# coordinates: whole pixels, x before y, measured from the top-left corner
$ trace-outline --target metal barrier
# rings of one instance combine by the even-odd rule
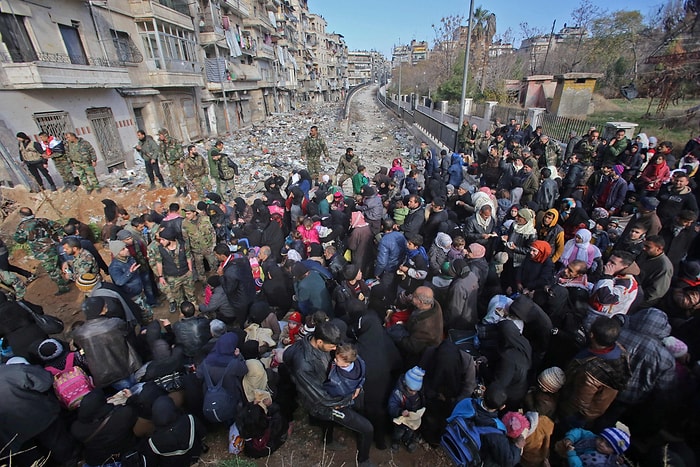
[[[496,105],[492,110],[491,116],[491,120],[494,121],[498,118],[503,124],[509,124],[509,119],[514,118],[517,122],[522,123],[527,117],[527,110],[519,107],[510,107],[506,106]]]
[[[595,127],[599,130],[605,129],[605,122],[598,122],[575,119],[558,116],[548,113],[542,116],[541,123],[544,133],[555,139],[565,143],[569,141],[570,132],[573,131],[579,136],[586,135],[591,127]]]
[[[342,116],[341,114],[342,119],[346,119],[349,117],[350,101],[352,97],[357,91],[366,86],[370,84],[370,82],[366,82],[350,88],[345,97],[344,104],[342,110]]]

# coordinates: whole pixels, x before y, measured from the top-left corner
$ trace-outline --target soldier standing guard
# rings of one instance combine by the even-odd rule
[[[101,190],[95,172],[95,168],[97,161],[96,153],[93,146],[87,141],[82,138],[78,138],[75,133],[69,132],[65,134],[67,144],[66,154],[72,165],[73,169],[79,178],[81,183],[90,195],[94,189],[100,194]]]
[[[176,313],[184,300],[196,303],[197,301],[192,273],[192,260],[187,254],[184,242],[178,241],[174,230],[165,228],[159,233],[158,248],[149,249],[149,262],[158,279],[159,286],[166,295],[170,305],[169,309],[170,313]]]
[[[161,153],[164,157],[170,169],[171,182],[177,189],[176,196],[181,196],[185,194],[186,188],[183,169],[181,163],[183,158],[182,143],[171,136],[166,128],[161,128],[158,132]]]
[[[214,271],[218,264],[213,252],[214,247],[216,243],[216,233],[207,215],[200,216],[195,206],[191,205],[184,206],[185,218],[182,223],[182,233],[187,249],[194,261],[194,269],[197,275],[196,280],[204,280],[205,276],[204,259],[206,259],[209,266],[209,271]]]
[[[69,292],[68,282],[62,276],[58,264],[58,255],[57,246],[59,239],[63,234],[63,230],[60,224],[45,218],[36,218],[32,210],[28,207],[21,207],[19,212],[21,220],[14,235],[14,240],[20,244],[28,243],[30,250],[35,258],[40,261],[43,267],[51,278],[58,286],[58,292],[54,295],[60,295]]]
[[[310,175],[318,185],[319,181],[319,174],[321,170],[320,160],[322,153],[327,160],[329,157],[328,149],[324,140],[318,133],[318,127],[313,125],[310,129],[310,134],[303,140],[301,147],[301,159],[307,161],[307,169]]]
[[[217,182],[217,191],[220,196],[229,202],[236,197],[235,182],[235,177],[237,174],[237,165],[231,161],[230,156],[222,152],[223,150],[223,142],[217,140],[215,147],[210,151],[209,156],[211,160],[210,164],[210,168],[212,167],[211,162],[213,162],[212,175],[216,174],[215,179]]]
[[[203,198],[206,191],[212,190],[208,176],[207,160],[202,157],[196,150],[195,145],[189,145],[187,149],[187,155],[181,165],[188,180],[193,184],[199,198]],[[186,186],[184,190],[184,195],[189,194]]]

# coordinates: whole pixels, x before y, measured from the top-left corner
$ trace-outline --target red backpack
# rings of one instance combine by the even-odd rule
[[[64,370],[59,370],[53,367],[44,367],[54,376],[53,387],[55,392],[62,405],[69,410],[74,410],[79,407],[83,397],[93,390],[94,386],[91,379],[80,366],[74,366],[74,362],[75,352],[70,352],[67,357]]]

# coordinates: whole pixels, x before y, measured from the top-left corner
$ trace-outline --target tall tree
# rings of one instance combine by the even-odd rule
[[[441,18],[439,25],[432,25],[435,36],[434,43],[433,55],[438,57],[437,65],[438,69],[438,75],[441,81],[448,79],[452,73],[458,53],[460,34],[464,20],[464,16],[454,14],[449,16]]]
[[[604,17],[607,13],[603,9],[595,5],[589,0],[581,0],[581,2],[571,13],[571,18],[574,22],[574,26],[581,29],[578,34],[573,40],[574,44],[573,50],[568,54],[571,58],[566,65],[565,72],[570,72],[575,71],[586,55],[585,51],[585,47],[588,43],[587,39],[590,32],[592,22],[597,18]]]
[[[485,77],[488,64],[490,46],[496,33],[496,15],[479,6],[475,10],[473,15],[472,34],[472,45],[475,52],[475,61],[478,65],[477,72],[477,79],[480,84],[480,89],[483,94],[486,83]]]

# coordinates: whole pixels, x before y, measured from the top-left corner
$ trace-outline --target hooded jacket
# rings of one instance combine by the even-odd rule
[[[155,426],[155,431],[145,444],[145,458],[148,466],[177,467],[188,467],[197,461],[202,451],[202,439],[206,432],[204,425],[192,415],[185,415],[179,413],[172,399],[166,396],[161,396],[153,403],[153,422]]]
[[[478,322],[477,301],[479,293],[479,277],[472,271],[467,263],[463,261],[464,266],[459,271],[455,271],[456,277],[451,283],[448,290],[448,298],[444,318],[445,324],[448,329],[474,329],[475,324]],[[456,261],[452,264],[458,264],[463,262]]]

